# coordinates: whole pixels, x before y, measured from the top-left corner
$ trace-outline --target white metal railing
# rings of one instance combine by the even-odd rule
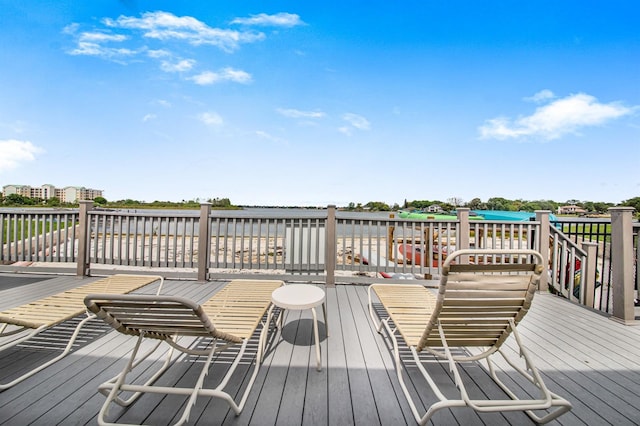
[[[89,211],[89,234],[88,255],[90,263],[108,265],[122,265],[131,266],[197,268],[196,252],[198,231],[198,218],[188,214],[170,215],[147,211],[138,213],[102,211]]]
[[[609,288],[605,299],[596,294],[598,283],[597,251],[584,242],[580,246],[549,221],[548,212],[538,212],[535,221],[521,222],[469,220],[468,209],[459,209],[458,219],[449,221],[398,219],[392,214],[358,214],[337,211],[331,206],[325,210],[301,212],[258,213],[250,211],[212,211],[209,204],[203,204],[200,211],[109,211],[94,209],[90,203],[84,203],[78,211],[59,211],[40,209],[0,209],[0,230],[4,242],[0,260],[5,268],[20,268],[15,262],[69,263],[80,276],[103,265],[117,265],[117,269],[163,268],[170,276],[173,268],[181,269],[180,275],[205,280],[233,273],[261,273],[295,277],[300,280],[325,280],[329,285],[336,282],[365,283],[381,279],[436,278],[441,274],[441,263],[453,250],[469,248],[527,248],[540,251],[549,265],[547,283],[551,290],[583,304],[610,312],[613,304]],[[635,265],[625,259],[624,270],[632,269],[634,290],[637,294]],[[633,238],[631,259],[637,259],[637,237]],[[485,257],[473,261],[490,262],[506,261],[493,257]],[[627,280],[628,272],[621,272],[620,279]]]
[[[0,213],[0,234],[4,240],[0,258],[1,263],[28,262],[75,262],[77,253],[78,212],[68,211],[59,211],[40,209],[35,211],[23,209],[3,209]]]

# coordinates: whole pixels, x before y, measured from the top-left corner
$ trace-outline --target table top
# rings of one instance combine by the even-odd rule
[[[287,309],[301,310],[302,309],[309,309],[321,305],[325,300],[325,292],[320,288],[316,286],[308,284],[291,284],[280,287],[273,291],[272,296],[272,301],[276,306]]]

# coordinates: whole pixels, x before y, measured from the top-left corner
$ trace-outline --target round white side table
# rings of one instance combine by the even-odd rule
[[[280,287],[273,291],[272,296],[272,303],[282,309],[301,310],[309,309],[312,311],[317,364],[317,370],[321,371],[321,361],[317,317],[315,307],[322,305],[325,324],[325,329],[328,337],[327,316],[325,298],[325,293],[321,288],[307,284],[291,284]]]

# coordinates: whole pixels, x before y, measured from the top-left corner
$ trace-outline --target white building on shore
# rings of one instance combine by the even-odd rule
[[[102,197],[103,190],[91,189],[83,187],[68,186],[63,188],[57,188],[50,184],[45,184],[40,187],[32,187],[28,185],[7,185],[3,186],[3,196],[6,197],[12,194],[16,194],[25,197],[37,199],[46,200],[56,197],[63,203],[72,203],[84,200],[92,200],[98,197]]]

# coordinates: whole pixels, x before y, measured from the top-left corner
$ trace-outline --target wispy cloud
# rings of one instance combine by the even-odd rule
[[[167,108],[171,107],[171,103],[168,101],[164,99],[156,99],[151,102],[152,105],[157,105]]]
[[[361,130],[370,130],[370,122],[364,117],[360,115],[352,113],[345,113],[342,118],[349,123],[348,124],[354,128]]]
[[[217,127],[221,127],[224,123],[224,119],[216,112],[204,112],[196,116],[199,120],[208,126]]]
[[[137,55],[139,51],[124,47],[113,47],[108,45],[111,43],[121,43],[127,41],[128,37],[124,35],[110,34],[99,32],[81,32],[77,37],[77,43],[76,48],[69,51],[70,55],[83,55],[100,57],[107,60],[121,61],[129,57]],[[73,34],[77,27],[73,26],[68,26],[64,32],[68,34]]]
[[[350,113],[345,113],[342,117],[347,124],[338,128],[338,131],[350,137],[353,133],[353,130],[370,130],[370,122],[364,117],[358,114]]]
[[[533,114],[515,119],[504,117],[499,117],[487,120],[479,129],[480,137],[484,139],[508,139],[539,138],[545,140],[557,139],[566,134],[578,132],[581,128],[600,125],[632,113],[638,107],[627,107],[618,102],[614,102],[606,104],[598,102],[596,98],[588,94],[580,93],[555,100],[543,106],[538,107]],[[536,98],[541,100],[549,98],[548,94]]]
[[[149,121],[154,120],[157,118],[156,114],[148,113],[150,114],[146,114],[143,118],[142,121],[145,122]]]
[[[252,26],[269,26],[288,27],[292,27],[305,24],[297,14],[285,13],[284,12],[271,15],[263,13],[255,15],[252,15],[248,18],[237,18],[231,21],[232,24],[238,24]]]
[[[192,69],[196,63],[196,61],[191,59],[186,59],[184,60],[180,60],[176,62],[164,61],[161,62],[161,69],[166,72],[184,72],[188,71]]]
[[[263,139],[280,144],[286,144],[287,142],[286,140],[272,135],[264,131],[256,131],[255,133],[259,138]]]
[[[189,79],[200,85],[209,85],[222,82],[229,81],[246,84],[250,83],[252,80],[252,76],[248,73],[244,71],[231,68],[224,68],[218,72],[206,71],[192,77],[189,77]]]
[[[319,111],[303,111],[295,109],[291,109],[277,108],[276,111],[280,114],[286,117],[293,118],[298,118],[317,119],[325,117],[327,115],[323,112]]]
[[[35,160],[37,154],[44,152],[44,150],[34,145],[28,141],[22,141],[12,139],[8,140],[0,140],[0,173],[17,168],[23,163]]]
[[[73,38],[75,43],[66,53],[76,56],[92,56],[123,64],[150,58],[158,61],[161,70],[170,73],[193,71],[196,64],[195,59],[185,59],[181,50],[181,42],[193,46],[214,46],[227,53],[235,52],[242,44],[254,43],[265,39],[265,34],[251,29],[215,28],[191,16],[177,16],[169,12],[158,11],[144,13],[138,17],[134,16],[120,16],[116,18],[103,18],[95,27],[88,31],[82,31],[80,24],[74,23],[66,26],[61,32]],[[233,69],[231,73],[202,73],[193,81],[207,84],[221,80],[219,79],[245,83],[251,80],[249,74],[242,72],[233,76]],[[298,15],[278,14],[270,16],[274,25],[290,26],[299,21]],[[190,50],[189,56],[198,53]]]
[[[105,18],[103,22],[107,27],[140,30],[146,38],[161,40],[181,40],[194,45],[212,45],[229,52],[237,49],[240,44],[254,42],[264,39],[264,34],[257,32],[250,32],[227,29],[214,28],[193,17],[187,16],[177,16],[167,12],[145,12],[140,18],[131,16],[121,16],[116,19]]]
[[[530,97],[525,97],[524,100],[530,102],[541,103],[548,100],[552,99],[556,97],[554,93],[551,90],[547,89],[543,89],[532,96]]]

